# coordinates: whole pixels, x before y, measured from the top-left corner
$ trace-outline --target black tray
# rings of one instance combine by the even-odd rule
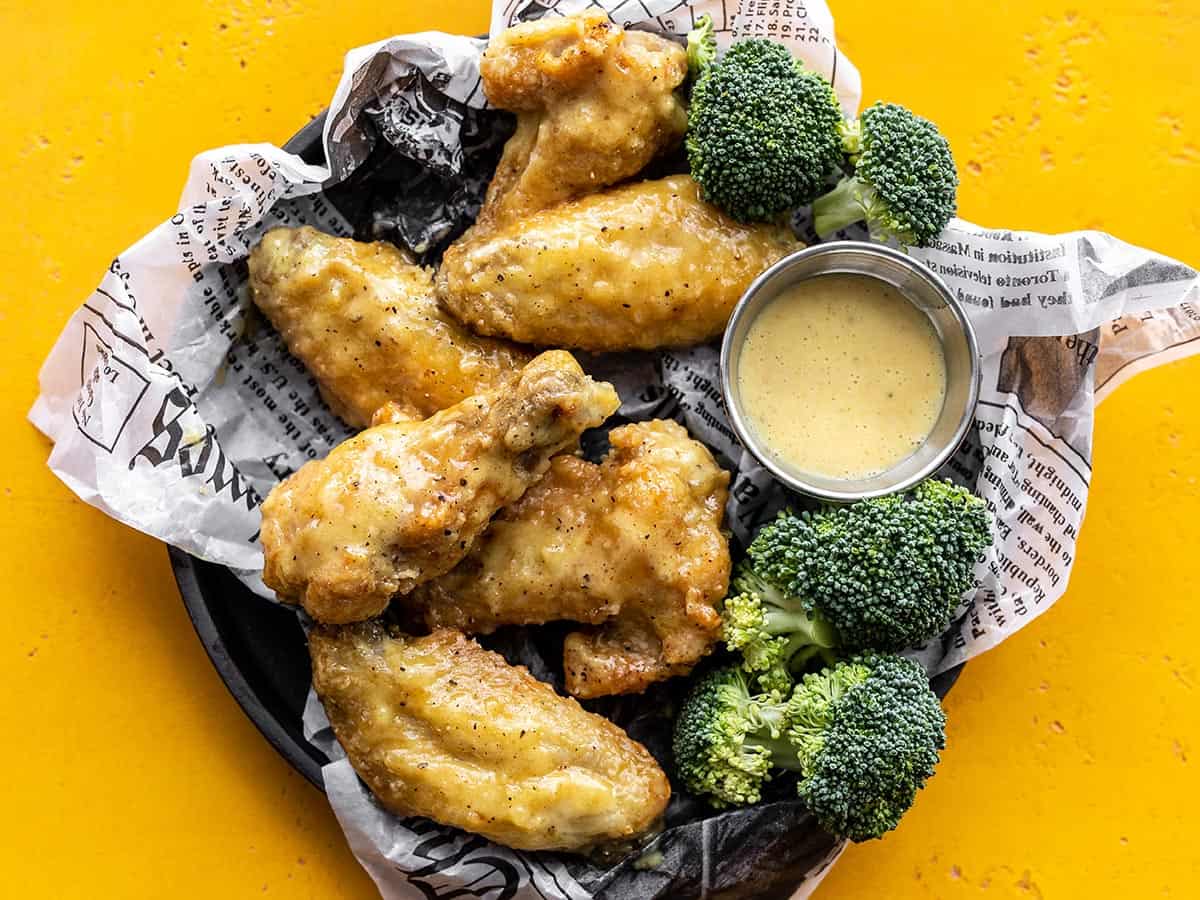
[[[294,611],[257,597],[226,568],[197,559],[173,547],[168,547],[172,567],[188,613],[213,665],[235,699],[255,725],[282,756],[318,789],[324,789],[320,769],[329,759],[303,738],[302,715],[312,675],[303,632]],[[283,148],[311,163],[323,163],[322,133],[325,117],[323,113],[298,132]],[[936,677],[931,684],[939,696],[944,696],[958,678],[961,665]]]

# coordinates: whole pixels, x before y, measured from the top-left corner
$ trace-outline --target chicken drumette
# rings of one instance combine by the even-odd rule
[[[627,31],[611,22],[603,11],[595,10],[577,15],[545,18],[509,28],[490,42],[479,64],[485,94],[494,106],[517,113],[517,130],[507,143],[476,224],[466,239],[477,238],[494,228],[565,201],[636,176],[655,156],[679,144],[687,127],[685,107],[676,92],[687,74],[686,54],[680,46],[654,34]]]
[[[495,512],[518,499],[546,471],[554,454],[575,444],[582,430],[598,425],[620,405],[612,386],[591,381],[568,352],[551,350],[530,361],[512,385],[474,396],[421,422],[383,424],[364,431],[335,448],[325,459],[310,462],[272,490],[262,507],[263,579],[286,602],[301,603],[310,615],[322,622],[343,623],[372,617],[384,610],[392,596],[448,571],[466,555]]]
[[[546,476],[497,518],[462,563],[448,573],[419,587],[405,601],[421,610],[430,627],[450,626],[472,633],[489,633],[500,625],[569,620],[598,626],[568,636],[563,657],[569,692],[582,697],[642,691],[650,683],[687,672],[711,650],[718,637],[720,618],[715,607],[727,591],[730,568],[729,544],[721,529],[729,475],[715,463],[711,453],[675,422],[655,421],[624,426],[611,432],[612,451],[600,465],[567,454],[555,458]]]

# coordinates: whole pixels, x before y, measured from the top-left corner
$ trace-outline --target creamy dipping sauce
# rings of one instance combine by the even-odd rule
[[[840,479],[865,478],[889,469],[919,448],[938,420],[945,392],[945,358],[931,320],[892,286],[876,279],[852,274],[828,274],[809,279],[787,289],[767,304],[750,324],[738,363],[738,390],[749,425],[774,454],[804,472]]]

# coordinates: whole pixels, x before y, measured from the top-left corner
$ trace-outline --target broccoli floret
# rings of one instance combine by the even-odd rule
[[[767,671],[780,660],[798,661],[795,654],[807,647],[894,651],[921,644],[944,631],[963,593],[974,585],[973,570],[977,556],[991,542],[991,518],[983,501],[966,489],[944,480],[927,480],[908,493],[797,513],[785,511],[759,531],[748,550],[750,576],[741,571],[733,586],[738,593],[726,602],[724,630],[729,645],[742,651],[749,671]],[[758,602],[742,595],[758,593]]]
[[[944,715],[920,665],[897,656],[859,656],[807,676],[788,693],[751,694],[744,674],[734,666],[718,669],[701,678],[685,700],[675,726],[674,753],[678,773],[688,791],[704,796],[717,808],[748,805],[760,801],[764,784],[776,769],[799,773],[798,793],[822,826],[832,833],[858,841],[878,837],[895,827],[933,770],[944,743]]]
[[[858,842],[876,838],[895,828],[931,775],[945,744],[945,716],[920,664],[898,656],[867,655],[837,664],[834,668],[805,676],[795,689],[788,706],[790,725],[785,735],[796,749],[802,777],[798,787],[799,795],[825,830]]]
[[[788,724],[785,701],[779,693],[752,694],[745,674],[735,665],[711,671],[697,681],[684,701],[675,725],[673,749],[678,775],[690,792],[707,797],[718,808],[756,803],[761,797],[761,789],[772,768],[787,765],[795,768],[795,751],[782,735]]]
[[[760,576],[748,558],[740,563],[733,579],[733,592],[725,601],[722,616],[722,638],[730,648],[741,652],[746,670],[757,675],[759,685],[768,690],[789,690],[792,682],[791,672],[800,669],[810,660],[819,655],[826,662],[832,662],[831,648],[839,646],[840,642],[836,629],[804,600]]]
[[[690,75],[694,78],[706,67],[715,60],[717,48],[712,17],[708,14],[704,14],[698,19],[694,28],[687,34],[687,56]]]
[[[704,66],[694,84],[688,119],[687,151],[691,172],[706,198],[740,221],[765,220],[811,201],[821,191],[825,178],[840,163],[842,114],[830,84],[792,58],[785,46],[763,39],[747,39],[734,44],[721,59]]]
[[[858,121],[842,127],[843,151],[854,167],[854,173],[843,178],[833,190],[813,203],[814,229],[823,238],[856,222],[865,220],[873,232],[908,245],[924,246],[937,236],[955,214],[958,178],[949,145],[934,124],[897,104],[877,103],[863,111]]]

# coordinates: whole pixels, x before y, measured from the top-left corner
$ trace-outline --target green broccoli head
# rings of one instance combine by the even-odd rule
[[[736,665],[711,671],[697,681],[684,701],[675,724],[673,749],[678,775],[689,792],[707,797],[715,807],[746,805],[759,801],[763,784],[769,777],[770,770],[781,762],[794,762],[794,752],[782,735],[787,723],[784,717],[786,703],[776,694],[752,694],[745,674]]]
[[[844,649],[894,651],[921,644],[944,631],[963,593],[974,586],[973,569],[977,556],[991,542],[991,518],[982,499],[949,481],[927,480],[908,493],[798,513],[786,511],[760,531],[748,550],[752,568],[763,582],[778,586],[784,596],[802,598],[806,609],[830,625]]]
[[[843,661],[821,671],[804,676],[794,687],[788,705],[789,727],[786,734],[796,748],[802,771],[809,771],[823,748],[826,731],[831,723],[833,706],[847,690],[866,680],[872,671],[860,662]]]
[[[673,747],[677,771],[686,788],[719,808],[752,804],[761,800],[763,786],[777,769],[799,774],[798,794],[824,828],[834,834],[859,841],[878,837],[895,827],[933,771],[945,742],[944,715],[920,665],[896,655],[860,655],[809,675],[783,693],[753,693],[742,670],[731,666],[712,671],[698,679],[684,702],[676,722]]]
[[[842,149],[855,167],[854,173],[842,179],[835,189],[813,203],[814,229],[823,238],[856,222],[865,220],[872,231],[907,245],[925,246],[939,234],[956,212],[957,173],[949,145],[934,124],[897,104],[877,103],[863,111],[857,124],[841,129]]]
[[[827,670],[805,676],[795,689],[786,710],[790,724],[786,736],[797,750],[801,771],[799,795],[826,831],[858,841],[877,838],[896,827],[933,771],[945,742],[945,717],[936,695],[930,689],[926,674],[918,663],[896,656],[868,655],[845,661]]]
[[[708,14],[704,14],[696,22],[696,26],[687,34],[687,55],[690,75],[694,78],[705,68],[714,61],[717,53],[717,48],[712,17]]]
[[[763,39],[747,39],[734,44],[721,60],[703,67],[693,87],[686,144],[691,172],[706,198],[740,221],[765,220],[811,201],[821,191],[824,180],[841,159],[840,124],[844,121],[834,93],[825,80],[792,58],[785,46]]]

